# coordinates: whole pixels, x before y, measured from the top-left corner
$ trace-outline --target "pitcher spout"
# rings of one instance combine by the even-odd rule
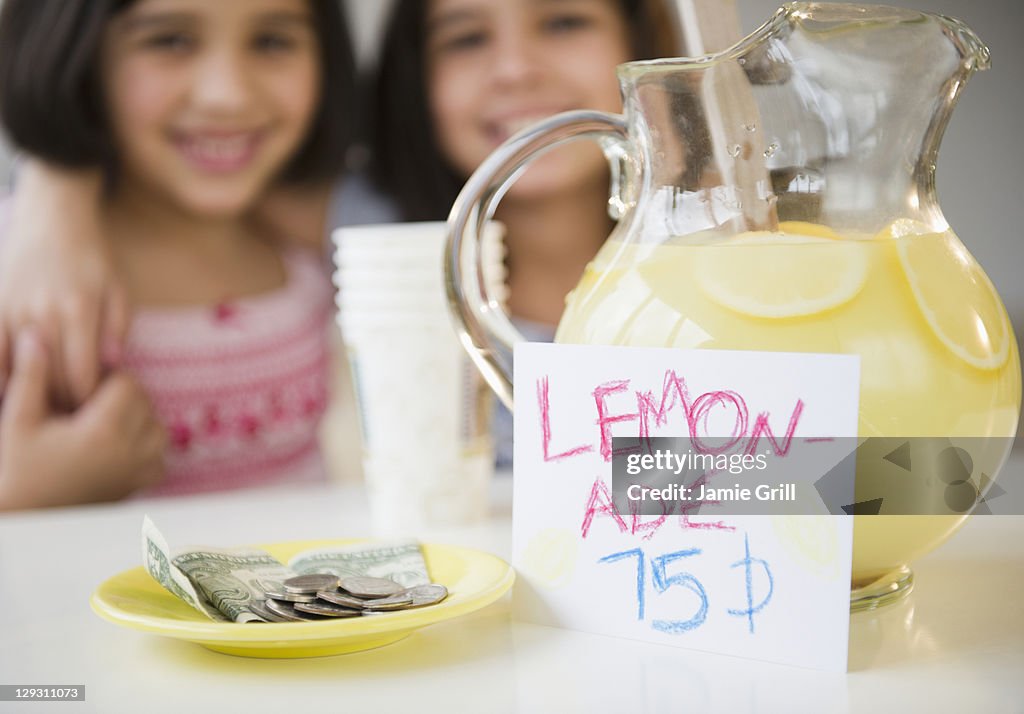
[[[969,71],[982,71],[991,68],[991,54],[989,49],[972,29],[958,19],[940,15],[939,19],[946,29],[948,37],[960,53],[964,68]]]
[[[664,214],[659,220],[674,236],[709,231],[771,230],[784,220],[820,222],[854,232],[871,232],[896,217],[914,213],[933,223],[942,222],[934,195],[934,172],[939,144],[953,107],[971,73],[990,66],[989,51],[973,31],[956,19],[911,10],[874,5],[796,2],[783,6],[766,24],[730,48],[704,57],[631,63],[619,68],[628,119],[641,137],[641,150]]]

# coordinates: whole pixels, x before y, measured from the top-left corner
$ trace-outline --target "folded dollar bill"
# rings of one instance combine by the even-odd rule
[[[142,557],[147,571],[166,589],[212,620],[219,621],[250,622],[263,621],[261,606],[267,598],[267,589],[278,589],[285,580],[308,573],[329,573],[340,578],[360,576],[390,579],[407,588],[430,583],[421,548],[415,541],[378,542],[334,548],[317,548],[298,553],[285,565],[263,550],[248,548],[227,549],[204,547],[191,547],[172,552],[162,534],[147,515],[142,525]]]
[[[420,545],[414,541],[379,543],[372,545],[359,544],[337,548],[312,549],[299,553],[290,560],[287,565],[299,574],[314,573],[329,573],[340,578],[360,576],[387,578],[407,588],[430,583]]]

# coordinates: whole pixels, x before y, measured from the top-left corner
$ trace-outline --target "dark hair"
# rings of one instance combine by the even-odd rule
[[[374,108],[366,128],[372,152],[371,177],[376,186],[395,200],[403,219],[409,221],[444,220],[467,177],[459,175],[441,154],[430,113],[425,74],[425,52],[426,0],[397,0],[387,25],[371,97],[368,102]],[[618,0],[628,26],[634,60],[678,55],[678,46],[668,9],[662,0]]]
[[[64,167],[102,167],[110,178],[114,176],[119,158],[108,120],[99,72],[100,47],[106,22],[138,0],[3,0],[0,16],[0,118],[11,141],[22,150]],[[354,91],[354,64],[350,41],[339,0],[308,0],[314,16],[313,23],[318,39],[322,76],[318,109],[305,140],[281,174],[282,181],[297,182],[333,178],[341,173],[353,130],[351,116]]]

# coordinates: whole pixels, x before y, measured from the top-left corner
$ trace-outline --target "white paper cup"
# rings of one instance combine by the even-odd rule
[[[493,471],[493,444],[490,431],[492,394],[463,350],[449,316],[443,277],[443,256],[447,227],[443,222],[345,227],[334,231],[338,320],[348,351],[362,431],[363,461],[374,530],[380,534],[415,534],[427,527],[471,524],[486,516],[489,479]],[[500,225],[489,227],[489,263],[485,271],[492,294],[505,294]]]

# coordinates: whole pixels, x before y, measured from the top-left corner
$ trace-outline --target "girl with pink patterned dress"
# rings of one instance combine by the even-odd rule
[[[102,350],[102,379],[77,400],[47,375],[67,372],[60,332],[39,324],[0,339],[4,361],[13,361],[0,419],[0,510],[120,498],[130,494],[181,494],[267,484],[287,484],[324,479],[316,432],[327,401],[328,334],[333,299],[322,245],[286,244],[248,219],[272,186],[314,190],[339,174],[348,138],[351,59],[339,3],[328,0],[5,0],[0,15],[0,115],[10,140],[45,166],[102,170],[96,221],[134,314],[116,348]]]

